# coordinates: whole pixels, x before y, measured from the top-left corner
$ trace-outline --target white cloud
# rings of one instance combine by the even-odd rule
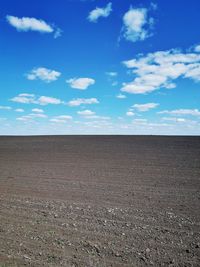
[[[83,90],[87,89],[88,87],[94,84],[95,84],[95,80],[91,78],[73,78],[65,81],[71,86],[71,88]]]
[[[38,113],[31,113],[29,116],[32,118],[47,118],[47,115]]]
[[[37,104],[41,105],[56,104],[63,104],[64,102],[59,99],[53,97],[45,96],[40,96],[38,99],[34,94],[30,94],[22,93],[24,94],[19,94],[19,95],[11,99],[10,100],[14,102],[26,104]]]
[[[146,124],[147,123],[147,119],[135,119],[134,118],[133,123],[140,124]]]
[[[172,117],[164,117],[161,119],[167,121],[180,122],[185,122],[188,121],[184,118],[178,118],[174,117],[176,118]]]
[[[32,113],[31,114],[25,115],[21,117],[16,118],[16,120],[28,122],[28,121],[32,121],[34,119],[40,118],[38,119],[43,118],[41,119],[45,118],[49,117],[48,116],[44,114]]]
[[[95,98],[91,98],[87,99],[81,98],[77,98],[79,99],[75,99],[68,102],[68,105],[71,106],[80,106],[82,104],[97,104],[100,102]]]
[[[90,116],[95,114],[96,113],[90,110],[82,110],[84,111],[79,111],[76,113],[82,116]]]
[[[134,116],[136,114],[131,111],[129,111],[125,113],[127,114],[125,115],[130,116]]]
[[[163,114],[178,115],[189,115],[196,116],[200,116],[200,110],[196,109],[179,109],[175,110],[170,110],[172,111],[166,110],[158,112],[158,114]]]
[[[39,113],[43,113],[45,111],[42,109],[35,108],[31,110],[33,111],[31,112]]]
[[[41,67],[39,68],[34,69],[29,73],[27,75],[27,79],[31,80],[35,80],[39,79],[48,83],[53,82],[51,81],[55,81],[60,77],[61,73],[57,71],[48,69],[46,68]]]
[[[44,21],[43,20],[39,20],[35,18],[24,17],[20,18],[13,16],[9,16],[9,15],[6,17],[9,23],[18,30],[21,31],[37,31],[42,32],[51,33],[55,30],[53,28]]]
[[[124,37],[128,40],[134,42],[141,40],[144,40],[152,35],[149,31],[153,23],[153,18],[149,18],[149,20],[147,15],[148,11],[146,8],[138,8],[136,9],[130,8],[129,11],[124,14],[123,21],[124,25],[123,27]]]
[[[194,51],[198,53],[200,52],[200,45],[196,45],[198,46],[195,46]]]
[[[54,33],[54,38],[56,39],[60,37],[61,37],[63,31],[59,28],[55,28]]]
[[[19,94],[19,95],[11,99],[11,101],[19,103],[27,104],[36,103],[35,96],[32,94],[28,94],[24,93],[26,94],[22,93],[24,94]]]
[[[20,117],[16,118],[16,120],[21,121],[26,121],[30,120],[30,118],[24,117]]]
[[[62,115],[54,117],[58,119],[71,120],[72,118],[72,116],[68,115]]]
[[[15,109],[15,111],[20,113],[24,112],[24,109],[18,108],[19,109]]]
[[[49,120],[50,122],[57,123],[66,123],[66,120],[53,118]]]
[[[60,36],[62,31],[58,28],[47,23],[43,20],[34,18],[27,17],[23,17],[21,18],[13,16],[7,15],[6,18],[10,25],[14,27],[19,31],[25,31],[23,32],[32,31],[37,31],[43,33],[54,33],[54,38],[56,38]]]
[[[125,99],[126,97],[126,96],[122,94],[118,94],[116,97],[116,98],[121,99]]]
[[[151,1],[150,6],[152,10],[157,10],[158,7],[157,3],[152,2]]]
[[[20,96],[25,97],[34,97],[34,94],[25,93],[21,93],[23,94],[20,94]]]
[[[85,119],[96,119],[102,121],[102,120],[105,121],[110,120],[110,117],[106,116],[92,115],[87,115],[89,116],[84,116]]]
[[[157,108],[156,107],[160,104],[156,103],[147,103],[145,104],[134,104],[133,107],[134,108],[139,111],[141,112],[145,112],[150,110],[151,109]]]
[[[107,75],[111,77],[115,77],[119,74],[116,72],[106,72],[106,76]]]
[[[70,120],[72,120],[72,116],[68,115],[61,115],[59,116],[55,116],[54,118],[50,119],[51,122],[60,123],[65,123]]]
[[[88,20],[91,22],[97,22],[100,17],[108,17],[110,14],[112,10],[112,3],[110,3],[112,2],[108,3],[106,7],[102,8],[96,7],[97,8],[93,10],[89,13]]]
[[[61,100],[53,97],[43,96],[42,96],[38,98],[38,104],[43,105],[53,104],[56,105],[63,103],[62,102]]]
[[[113,86],[117,86],[119,84],[117,83],[119,82],[115,81],[110,84]]]
[[[144,94],[152,92],[160,88],[164,88],[171,89],[176,87],[174,80],[181,77],[184,78],[190,78],[196,81],[200,81],[200,55],[195,53],[183,53],[178,50],[172,49],[167,51],[159,51],[154,53],[150,53],[145,56],[140,56],[137,58],[123,62],[127,68],[132,69],[132,73],[136,76],[132,82],[127,83],[123,83],[122,91],[134,94]]]
[[[12,108],[8,106],[0,106],[0,110],[11,110]]]

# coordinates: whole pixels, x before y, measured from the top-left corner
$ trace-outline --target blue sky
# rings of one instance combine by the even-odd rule
[[[1,0],[0,5],[0,76],[0,135],[66,134],[159,134],[200,135],[200,23],[199,16],[200,4],[199,0],[170,1],[156,0],[143,0],[95,1],[67,0],[51,1]]]

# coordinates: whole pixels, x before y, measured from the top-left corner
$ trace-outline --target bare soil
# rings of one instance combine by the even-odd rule
[[[45,136],[41,137],[0,137],[0,266],[81,266],[101,267],[156,266],[200,266],[200,137],[170,137],[148,136]]]

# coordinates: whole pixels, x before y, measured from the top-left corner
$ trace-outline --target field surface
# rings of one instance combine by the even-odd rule
[[[46,136],[44,137],[0,137],[0,266],[50,266],[97,267],[160,266],[200,266],[200,137],[119,136]]]

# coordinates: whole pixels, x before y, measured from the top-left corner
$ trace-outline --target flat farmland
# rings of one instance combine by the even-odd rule
[[[48,136],[26,137],[2,137],[0,139],[0,266],[69,266],[78,267],[89,266],[93,267],[158,266],[200,266],[200,137],[122,136]]]

